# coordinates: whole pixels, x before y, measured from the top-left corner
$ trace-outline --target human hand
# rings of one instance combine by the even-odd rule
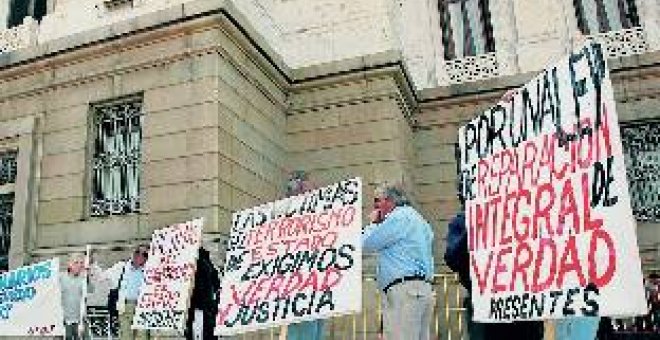
[[[371,223],[381,223],[382,221],[382,214],[380,210],[379,209],[375,209],[370,213],[369,218]]]
[[[502,96],[501,100],[505,102],[510,102],[517,93],[517,89],[510,89]]]

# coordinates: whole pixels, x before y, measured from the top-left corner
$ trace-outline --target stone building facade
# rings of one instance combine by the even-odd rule
[[[351,176],[362,176],[367,184],[367,203],[374,185],[382,181],[402,181],[416,204],[436,227],[438,260],[442,253],[446,224],[459,207],[456,198],[454,145],[458,126],[498,100],[506,90],[521,86],[548,63],[569,51],[580,35],[603,42],[607,48],[619,115],[622,121],[643,258],[647,269],[658,268],[660,237],[660,64],[659,0],[350,0],[235,0],[10,0],[0,4],[0,249],[4,267],[13,267],[40,258],[64,254],[91,244],[103,252],[106,263],[121,256],[117,250],[148,239],[152,230],[193,217],[204,217],[208,244],[220,250],[233,211],[280,197],[287,170],[307,169],[318,183],[328,183]]]

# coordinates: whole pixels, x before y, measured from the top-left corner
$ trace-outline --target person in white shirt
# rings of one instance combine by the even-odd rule
[[[87,278],[84,260],[84,255],[80,254],[72,254],[69,258],[66,272],[60,273],[60,280],[62,305],[64,317],[65,335],[65,340],[76,340],[81,339],[81,335],[84,325],[81,325],[81,302],[83,298],[85,282]]]
[[[104,272],[104,277],[109,280],[112,288],[118,288],[117,312],[119,315],[119,334],[121,340],[150,339],[149,331],[135,330],[131,328],[132,322],[140,292],[144,284],[145,280],[144,266],[148,258],[149,248],[145,245],[138,245],[134,251],[130,260],[120,261]]]

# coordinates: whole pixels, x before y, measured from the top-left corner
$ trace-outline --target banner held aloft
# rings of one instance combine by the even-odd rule
[[[64,336],[64,324],[59,276],[59,259],[55,258],[50,260],[19,268],[0,275],[0,335],[5,336]]]
[[[216,335],[232,335],[249,331],[307,320],[326,318],[359,311],[361,307],[361,229],[362,187],[360,178],[344,181],[299,195],[235,213],[233,217],[217,317]]]
[[[621,316],[643,314],[646,310],[634,219],[632,214],[612,87],[601,45],[589,44],[574,52],[546,70],[516,92],[509,100],[498,103],[461,128],[459,134],[460,193],[465,198],[475,320],[491,322],[561,318],[576,316]]]
[[[203,220],[201,218],[157,230],[153,233],[149,253],[149,257],[145,265],[145,283],[141,291],[137,304],[132,327],[134,329],[175,330],[182,333],[185,328],[185,324],[197,263],[198,252],[201,245],[203,224]]]

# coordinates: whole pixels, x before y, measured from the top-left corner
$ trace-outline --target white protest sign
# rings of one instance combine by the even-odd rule
[[[63,315],[61,300],[61,292],[58,272],[59,268],[59,259],[53,259],[7,272],[0,276],[0,336],[64,336]]]
[[[362,299],[362,248],[361,244],[362,204],[362,187],[360,178],[344,181],[299,195],[235,213],[233,217],[223,279],[216,325],[216,335],[231,335],[264,328],[307,320],[326,318],[360,311]]]
[[[509,101],[503,101],[482,113],[459,130],[461,193],[466,199],[466,215],[475,321],[502,322],[562,318],[577,316],[625,316],[643,314],[646,310],[641,268],[636,236],[636,224],[632,214],[622,147],[611,81],[601,45],[589,44],[551,66],[515,93]]]
[[[148,259],[145,265],[145,284],[141,291],[138,301],[132,327],[134,329],[175,330],[180,332],[184,330],[190,296],[195,275],[197,258],[202,236],[203,219],[197,219],[188,222],[174,225],[163,229],[157,230],[153,233]]]

